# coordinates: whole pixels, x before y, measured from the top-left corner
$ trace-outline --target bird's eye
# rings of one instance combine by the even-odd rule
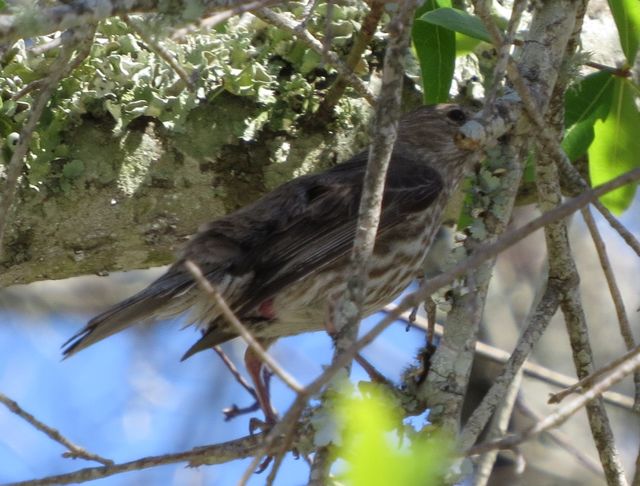
[[[462,123],[466,121],[467,117],[463,110],[459,109],[456,108],[451,110],[447,113],[447,117],[452,120],[458,123]]]

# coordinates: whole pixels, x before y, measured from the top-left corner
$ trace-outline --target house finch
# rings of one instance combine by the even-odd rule
[[[324,329],[327,318],[327,301],[340,295],[345,290],[345,276],[355,231],[368,151],[363,151],[346,162],[320,173],[302,176],[284,184],[246,207],[204,225],[179,254],[176,262],[160,277],[143,290],[90,320],[84,328],[65,343],[64,354],[69,356],[135,323],[166,318],[188,311],[188,320],[203,329],[202,337],[186,352],[183,359],[238,336],[211,299],[201,291],[183,262],[194,261],[247,328],[266,345],[279,337]],[[396,298],[415,277],[439,225],[442,211],[451,193],[464,176],[470,153],[454,144],[454,135],[471,113],[459,105],[444,104],[419,108],[401,119],[388,170],[374,254],[371,260],[363,315],[371,314]],[[260,380],[260,362],[249,354],[245,359],[259,396],[264,385]]]

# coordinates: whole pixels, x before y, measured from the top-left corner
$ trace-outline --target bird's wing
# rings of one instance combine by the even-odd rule
[[[284,288],[309,276],[333,263],[352,249],[367,158],[365,152],[327,172],[306,178],[304,184],[306,205],[296,204],[296,215],[289,214],[285,217],[287,224],[281,225],[249,250],[240,265],[232,270],[239,273],[254,272],[252,282],[242,297],[234,302],[234,309],[240,318],[250,314],[264,301],[272,297]],[[421,162],[394,153],[394,159],[387,175],[378,233],[382,234],[413,213],[421,211],[431,205],[441,191],[443,183],[437,171]],[[230,338],[219,334],[218,326],[213,326],[185,355],[183,359]],[[286,211],[286,205],[279,209]]]

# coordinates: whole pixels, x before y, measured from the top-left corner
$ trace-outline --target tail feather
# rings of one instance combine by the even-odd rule
[[[148,321],[161,314],[166,317],[166,312],[162,312],[171,299],[184,293],[195,284],[190,277],[184,273],[170,269],[169,271],[144,289],[131,297],[117,304],[89,321],[84,328],[63,344],[63,354],[66,358],[118,332],[135,323]],[[175,308],[175,315],[182,310],[177,306],[170,306]]]

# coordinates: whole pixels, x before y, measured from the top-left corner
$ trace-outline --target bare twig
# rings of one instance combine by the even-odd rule
[[[592,237],[609,289],[617,315],[620,332],[628,351],[635,347],[635,341],[619,288],[609,260],[604,241],[600,233],[589,208],[587,207],[582,210],[582,215]],[[635,407],[636,411],[640,412],[640,372],[634,373],[635,393]]]
[[[573,386],[576,384],[575,378],[558,372],[528,360],[523,363],[521,368],[526,376],[537,379],[541,381],[557,387],[565,388]],[[475,347],[475,351],[477,355],[498,364],[507,364],[512,354],[502,349],[490,345],[481,341],[477,341]],[[617,392],[607,391],[602,395],[606,402],[629,411],[633,411],[634,399],[628,396]],[[411,322],[409,314],[405,313],[398,317],[413,327],[429,333],[429,323],[422,316],[416,316],[415,320]],[[443,325],[435,324],[435,336],[441,336],[443,332]],[[392,304],[385,307],[385,311],[392,312],[395,310],[396,306]]]
[[[603,476],[602,468],[597,460],[586,454],[574,445],[575,439],[567,436],[559,430],[547,430],[545,433],[555,442],[573,456],[589,470],[600,477]],[[542,420],[542,416],[536,412],[521,399],[517,399],[516,406],[519,412],[530,418],[535,422]],[[607,392],[605,392],[604,397]]]
[[[588,403],[602,394],[602,392],[608,389],[623,379],[637,369],[640,365],[640,352],[636,352],[595,383],[591,388],[581,395],[557,410],[521,434],[506,437],[499,440],[485,443],[472,447],[466,451],[465,455],[474,455],[495,449],[510,449],[522,443],[535,437],[541,433],[559,425],[566,421],[569,417],[582,408]]]
[[[212,348],[221,359],[229,371],[240,385],[256,399],[256,395],[255,391],[251,385],[242,375],[238,370],[235,365],[218,345]]]
[[[131,18],[126,13],[121,17],[133,31],[147,44],[150,49],[154,52],[172,68],[178,76],[185,84],[190,91],[195,91],[195,84],[189,75],[175,57],[175,55],[168,50],[155,39],[150,34],[141,22]]]
[[[363,54],[373,36],[384,11],[384,4],[377,0],[373,2],[369,11],[363,20],[361,28],[345,62],[346,66],[353,72],[357,65],[361,60]],[[325,96],[317,111],[317,116],[324,118],[328,117],[348,86],[348,82],[343,75],[339,75],[335,82],[328,91]]]
[[[555,160],[563,174],[573,186],[575,192],[585,191],[589,186],[579,173],[566,154],[538,111],[536,105],[528,88],[523,80],[518,68],[513,61],[510,61],[508,70],[510,78],[519,94],[528,117],[533,122],[537,129],[535,135],[545,151],[549,152],[551,157]],[[610,225],[636,253],[640,257],[640,243],[632,233],[623,225],[613,215],[598,199],[591,202]]]
[[[589,388],[596,380],[610,372],[610,371],[624,362],[634,355],[640,352],[640,346],[636,346],[625,354],[617,358],[607,365],[597,370],[561,391],[557,393],[550,395],[548,403],[559,403],[572,393],[578,393]]]
[[[136,471],[168,464],[187,462],[189,466],[194,467],[205,465],[221,464],[237,459],[247,458],[254,454],[257,449],[262,449],[263,434],[255,434],[219,444],[200,447],[177,453],[146,457],[123,463],[106,466],[86,468],[69,473],[39,479],[13,483],[13,486],[39,486],[77,483],[91,481],[131,471]],[[279,445],[277,437],[272,447]]]
[[[482,20],[487,28],[498,51],[498,58],[494,68],[493,79],[491,89],[485,100],[485,105],[492,106],[497,97],[499,88],[510,58],[510,51],[523,12],[527,5],[526,0],[518,0],[514,2],[511,15],[507,29],[507,33],[504,37],[491,17],[491,13],[489,10],[489,3],[485,0],[474,1],[475,12]]]
[[[195,24],[176,30],[171,37],[175,41],[183,38],[189,34],[200,29],[212,29],[218,25],[237,15],[275,4],[280,3],[281,0],[256,0],[248,2],[241,2],[231,8],[202,19]]]
[[[558,309],[559,303],[559,293],[557,281],[548,280],[540,298],[532,307],[523,331],[501,374],[495,379],[494,383],[467,421],[460,435],[459,442],[461,449],[465,449],[474,444],[488,421],[506,393],[510,384],[530,354],[533,347],[545,331],[552,317]]]
[[[93,453],[87,451],[83,448],[73,443],[65,437],[57,430],[45,424],[19,406],[19,404],[0,392],[0,403],[4,404],[10,411],[25,420],[35,428],[48,436],[48,437],[64,446],[69,451],[64,454],[65,457],[76,458],[80,458],[101,463],[106,466],[113,466],[113,461]]]
[[[284,370],[274,358],[270,356],[260,344],[238,319],[220,294],[203,275],[200,269],[194,262],[187,260],[184,264],[202,290],[211,297],[212,297],[228,322],[240,336],[256,354],[261,360],[265,364],[290,388],[297,393],[302,392],[303,388],[295,379]]]
[[[522,379],[522,367],[516,374],[510,384],[503,400],[498,407],[491,421],[488,436],[489,439],[495,439],[503,436],[507,433],[508,427],[518,395]],[[477,473],[473,480],[473,486],[483,486],[487,485],[497,457],[497,450],[485,452],[480,458],[477,467]]]
[[[324,49],[323,44],[319,41],[306,30],[298,29],[294,21],[291,20],[283,15],[276,13],[266,8],[262,8],[252,13],[264,21],[289,32],[307,45],[322,57],[325,61],[336,69],[340,75],[344,76],[352,87],[372,105],[375,105],[376,101],[375,97],[370,91],[361,79],[354,75],[352,71],[345,65],[335,53]]]
[[[37,14],[29,12],[29,15],[0,15],[0,40],[5,43],[15,39],[32,37],[49,34],[66,29],[76,28],[96,23],[109,17],[127,14],[160,11],[165,9],[158,0],[95,0],[91,2],[76,1],[64,3],[57,3],[48,8],[38,8]],[[206,0],[201,3],[203,16],[216,11],[232,11],[246,4],[246,0]],[[174,12],[190,11],[188,2],[179,2],[174,7]],[[280,0],[269,3],[280,3]]]

